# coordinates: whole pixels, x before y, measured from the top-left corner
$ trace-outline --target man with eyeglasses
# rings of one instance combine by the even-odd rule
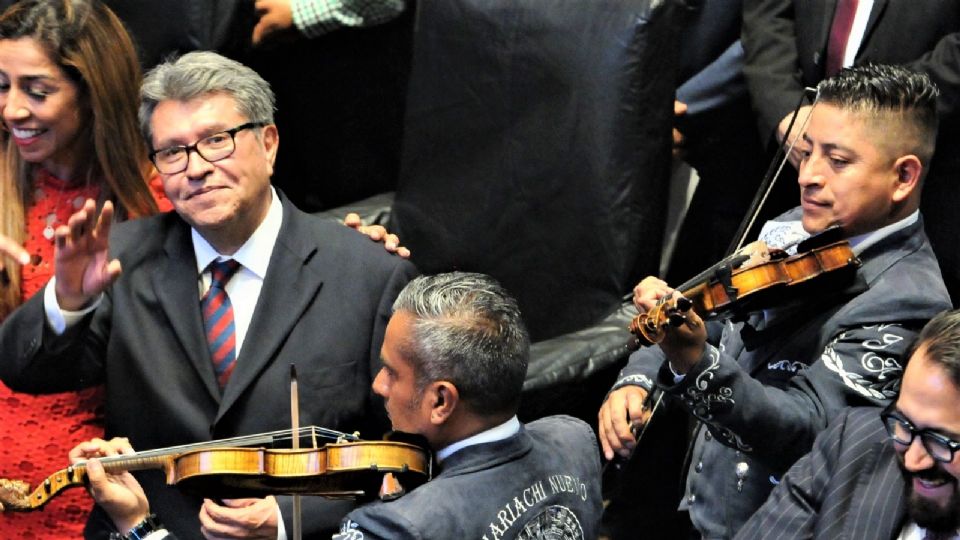
[[[390,425],[369,386],[380,367],[379,352],[394,298],[416,272],[413,266],[340,224],[300,212],[269,184],[280,138],[273,120],[274,98],[268,84],[250,68],[211,52],[197,52],[160,64],[146,76],[141,93],[140,125],[175,212],[111,227],[112,207],[106,202],[99,214],[92,200],[56,232],[56,279],[0,326],[0,377],[13,389],[29,392],[53,392],[106,382],[106,436],[127,436],[135,449],[145,450],[290,428],[290,365],[296,364],[301,400],[300,422],[378,439]],[[164,516],[166,527],[182,538],[282,538],[293,527],[290,497],[207,501],[166,486],[162,474],[148,472],[137,475],[156,510]],[[346,501],[304,500],[303,531],[306,537],[333,532],[352,505]],[[95,511],[87,525],[87,538],[104,538],[115,529],[101,512]]]
[[[792,467],[764,505],[741,530],[738,539],[777,538],[860,539],[943,540],[960,538],[960,413],[960,311],[949,311],[936,316],[922,330],[909,356],[898,398],[880,414],[876,408],[851,408],[817,439],[812,451]]]

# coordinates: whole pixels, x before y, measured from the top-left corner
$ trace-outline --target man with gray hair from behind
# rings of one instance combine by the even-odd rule
[[[486,275],[460,272],[415,278],[397,297],[381,351],[383,365],[372,386],[383,399],[394,429],[423,436],[435,454],[437,475],[431,480],[393,501],[377,501],[352,511],[346,518],[334,540],[461,539],[518,539],[595,540],[601,509],[599,450],[592,430],[586,423],[570,417],[554,416],[522,424],[516,415],[529,356],[529,338],[515,300],[494,280]],[[94,459],[88,467],[92,494],[116,522],[134,522],[148,513],[147,502],[130,475],[106,475]]]
[[[591,427],[570,417],[548,417],[522,426],[516,415],[529,356],[529,338],[515,300],[495,280],[483,274],[453,273],[417,277],[407,285],[395,302],[381,353],[383,365],[374,382],[374,392],[382,396],[394,429],[425,436],[441,468],[438,477],[396,501],[374,503],[349,513],[336,540],[423,538],[531,539],[538,538],[577,539],[594,538],[601,509],[598,448]]]

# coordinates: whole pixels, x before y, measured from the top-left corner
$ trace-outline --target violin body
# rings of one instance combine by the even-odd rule
[[[327,444],[319,448],[288,449],[240,448],[214,448],[187,452],[175,460],[174,482],[179,488],[211,498],[261,497],[272,494],[287,494],[314,495],[332,498],[372,498],[378,495],[385,474],[392,473],[407,490],[411,489],[425,482],[431,475],[429,454],[421,448],[405,443],[385,441],[362,441],[356,442]]]
[[[101,458],[104,469],[110,473],[156,469],[164,470],[167,483],[208,498],[240,498],[282,494],[323,496],[330,498],[353,498],[394,497],[402,490],[409,490],[429,480],[433,474],[430,451],[417,445],[398,441],[360,441],[358,437],[311,426],[294,430],[295,437],[334,438],[336,442],[297,449],[254,447],[248,445],[270,443],[291,438],[290,433],[285,431],[206,442]],[[0,479],[0,511],[30,511],[39,509],[64,490],[85,485],[87,481],[85,462],[80,462],[52,474],[32,490],[28,483],[18,480]]]
[[[678,301],[683,302],[681,312],[692,308],[702,319],[707,320],[729,315],[744,317],[750,313],[777,306],[806,295],[835,290],[852,280],[860,263],[847,241],[838,241],[788,256],[783,252],[773,252],[769,261],[743,268],[733,268],[721,265],[704,274],[692,284],[686,284],[681,289],[681,297],[667,300],[646,313],[641,313],[630,322],[629,329],[636,338],[635,346],[650,345],[663,341],[671,316],[676,316]]]

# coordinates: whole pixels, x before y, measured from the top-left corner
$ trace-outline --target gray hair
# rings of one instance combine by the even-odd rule
[[[446,380],[455,385],[464,404],[476,414],[496,414],[516,411],[527,368],[529,353],[529,338],[516,301],[496,280],[483,274],[455,272],[430,276],[421,276],[410,282],[401,292],[393,305],[393,312],[405,311],[414,316],[412,340],[401,346],[404,354],[413,364],[417,387],[421,390],[433,381]]]
[[[222,93],[232,96],[236,102],[238,112],[250,121],[274,124],[275,97],[268,83],[252,69],[238,62],[209,51],[189,52],[178,58],[168,59],[150,70],[145,77],[141,89],[141,102],[139,112],[140,129],[148,145],[152,145],[151,117],[158,103],[165,100],[186,101],[208,94]]]

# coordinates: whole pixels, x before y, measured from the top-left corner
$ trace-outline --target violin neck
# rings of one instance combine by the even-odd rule
[[[299,435],[294,437],[294,430],[289,429],[250,435],[161,448],[143,451],[131,454],[106,457],[99,459],[108,472],[114,472],[128,470],[144,470],[162,468],[174,458],[186,452],[213,448],[255,446],[267,446],[302,437],[318,438],[331,441],[343,440],[348,441],[358,440],[357,436],[314,426],[305,426],[295,431]],[[79,462],[75,466],[82,466],[84,462]]]
[[[122,455],[100,458],[100,462],[108,473],[117,473],[125,471],[136,471],[156,469],[162,469],[172,464],[175,458],[178,454],[172,453],[168,453],[163,455],[142,455],[138,454]],[[86,462],[82,462],[75,465],[75,467],[83,467]]]

